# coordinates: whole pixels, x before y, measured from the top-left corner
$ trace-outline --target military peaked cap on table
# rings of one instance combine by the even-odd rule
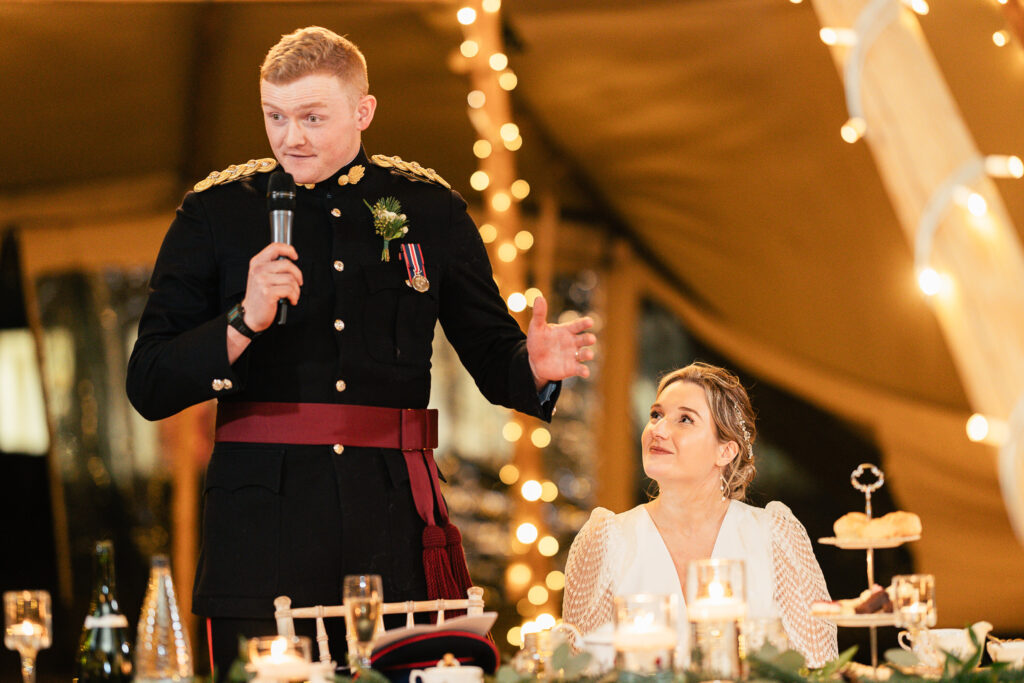
[[[478,666],[488,675],[494,675],[500,660],[497,648],[489,638],[469,631],[441,630],[427,633],[415,633],[380,648],[374,652],[371,659],[374,669],[385,675],[394,683],[408,683],[410,674],[413,670],[434,667],[449,654],[463,666]]]

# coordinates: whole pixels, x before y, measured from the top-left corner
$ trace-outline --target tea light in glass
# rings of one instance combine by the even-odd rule
[[[930,574],[910,574],[894,576],[892,581],[893,593],[893,607],[897,623],[912,631],[935,626],[936,620],[936,612],[934,594],[934,576]]]
[[[52,616],[50,594],[46,591],[10,591],[4,593],[5,635],[4,640],[6,648],[19,651],[21,661],[23,683],[35,683],[36,659],[39,650],[49,648],[51,643]]]
[[[676,601],[674,595],[634,594],[615,597],[613,601],[615,664],[619,670],[645,674],[674,671],[674,653],[678,638],[676,627]]]
[[[256,673],[255,682],[266,683],[273,681],[304,681],[310,677],[311,651],[311,640],[307,637],[264,636],[250,639],[248,645],[250,664]]]
[[[739,642],[740,626],[746,614],[744,565],[741,559],[704,559],[688,562],[686,590],[687,614],[691,627],[689,670],[701,680],[739,680],[742,676]]]

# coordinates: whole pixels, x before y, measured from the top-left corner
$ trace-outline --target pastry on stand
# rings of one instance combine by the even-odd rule
[[[852,512],[842,516],[832,525],[836,536],[819,538],[820,543],[846,549],[866,551],[868,589],[856,598],[828,602],[819,601],[812,604],[812,615],[825,619],[841,627],[866,627],[870,629],[871,660],[872,667],[877,670],[878,662],[876,628],[882,626],[896,626],[896,618],[893,610],[891,590],[875,583],[874,568],[874,549],[896,548],[904,543],[919,540],[922,529],[920,519],[916,514],[903,511],[892,512],[877,518],[872,515],[871,495],[884,484],[884,473],[874,464],[861,464],[851,473],[851,486],[865,494],[865,512]],[[860,478],[868,471],[876,478],[873,482],[863,483]]]

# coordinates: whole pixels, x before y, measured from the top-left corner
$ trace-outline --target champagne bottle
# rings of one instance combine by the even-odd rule
[[[128,620],[119,610],[116,594],[113,545],[111,541],[98,541],[95,546],[94,567],[94,585],[88,614],[85,619],[79,646],[76,664],[78,683],[95,683],[100,682],[127,683],[133,679],[133,668],[128,635]]]
[[[149,581],[138,623],[137,637],[135,649],[135,683],[159,683],[192,681],[194,671],[188,633],[181,620],[176,598],[167,555],[156,555],[152,559]]]

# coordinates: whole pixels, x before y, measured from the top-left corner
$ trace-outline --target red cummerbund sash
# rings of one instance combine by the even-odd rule
[[[235,442],[306,445],[325,445],[340,444],[346,446],[414,450],[435,449],[437,445],[438,414],[434,409],[407,409],[339,404],[268,402],[222,402],[218,404],[215,439],[219,442]]]

